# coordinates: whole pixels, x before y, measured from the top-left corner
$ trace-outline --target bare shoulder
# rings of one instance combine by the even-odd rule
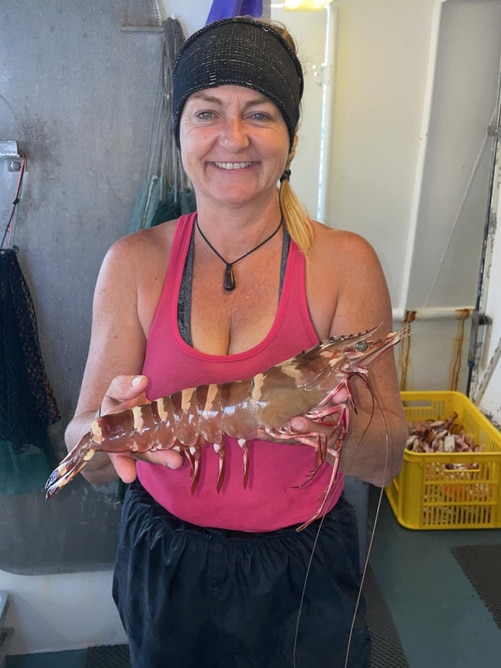
[[[176,227],[176,221],[173,220],[166,223],[132,233],[118,239],[110,248],[107,254],[114,261],[125,261],[130,262],[136,260],[142,262],[147,258],[154,260],[157,255],[164,257],[170,250]]]
[[[154,227],[138,231],[118,239],[110,248],[106,254],[105,261],[117,268],[121,266],[128,272],[138,270],[142,273],[146,268],[150,271],[157,268],[164,269],[167,265],[176,227],[176,221],[170,221]]]
[[[321,223],[314,221],[315,236],[313,246],[313,253],[319,260],[330,258],[331,264],[334,257],[344,268],[349,263],[355,264],[362,261],[373,261],[378,262],[377,254],[372,246],[365,238],[358,234],[351,231],[333,228]]]
[[[322,336],[345,334],[351,332],[363,331],[383,322],[388,330],[391,323],[391,306],[386,281],[380,261],[372,245],[360,235],[350,231],[331,228],[320,223],[315,223],[315,236],[308,264],[308,301],[315,325]]]
[[[327,286],[329,285],[338,292],[347,286],[353,291],[355,281],[364,278],[369,281],[376,279],[380,281],[384,279],[379,259],[373,247],[365,238],[354,232],[331,228],[323,224],[315,222],[315,232],[309,264],[309,271],[311,279],[315,282],[320,282]]]

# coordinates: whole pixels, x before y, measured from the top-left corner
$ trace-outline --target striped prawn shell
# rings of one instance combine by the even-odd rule
[[[97,451],[112,453],[129,451],[141,453],[151,450],[176,449],[187,456],[192,466],[192,491],[196,488],[199,477],[200,451],[205,443],[212,444],[219,457],[219,471],[217,485],[219,490],[224,480],[224,435],[235,438],[243,450],[243,484],[247,483],[248,461],[247,442],[253,439],[291,440],[291,432],[288,426],[290,419],[297,416],[305,416],[314,421],[320,421],[327,415],[339,412],[339,405],[330,403],[338,387],[354,374],[366,375],[366,365],[400,340],[403,332],[392,332],[385,337],[375,340],[368,339],[378,328],[360,334],[327,339],[289,359],[256,375],[251,379],[219,384],[209,384],[183,390],[134,408],[102,416],[92,422],[89,431],[51,474],[46,484],[46,497],[50,498],[78,474]],[[294,441],[315,446],[319,437],[316,432],[294,436]],[[321,460],[325,460],[325,450],[319,454]]]

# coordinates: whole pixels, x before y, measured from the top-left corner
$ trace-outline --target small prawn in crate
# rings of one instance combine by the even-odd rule
[[[321,464],[327,460],[333,467],[329,484],[317,513],[302,528],[320,516],[336,477],[341,449],[348,429],[350,408],[356,410],[351,395],[349,379],[356,374],[368,382],[368,365],[376,358],[401,340],[403,332],[392,332],[381,338],[370,340],[377,327],[364,333],[327,339],[307,350],[246,380],[190,388],[133,408],[102,416],[93,421],[88,432],[51,474],[46,484],[46,498],[50,498],[75,477],[98,451],[113,453],[129,451],[140,453],[151,450],[174,449],[186,455],[192,467],[192,492],[196,489],[200,474],[200,452],[205,443],[212,444],[219,458],[217,488],[219,492],[224,479],[225,463],[224,434],[235,438],[243,450],[243,485],[247,486],[248,470],[248,442],[253,439],[281,441],[312,446],[316,451],[316,461],[310,477],[314,475]],[[295,433],[290,421],[300,415],[315,423],[332,427],[334,445],[328,445],[327,437],[322,429],[304,433]],[[336,402],[336,395],[343,390],[347,398],[342,403]]]

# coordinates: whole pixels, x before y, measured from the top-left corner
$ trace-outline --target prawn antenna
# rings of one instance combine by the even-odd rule
[[[375,512],[373,526],[371,531],[362,571],[360,585],[351,624],[345,657],[344,668],[348,668],[348,664],[352,640],[357,615],[362,597],[363,588],[365,582],[377,526],[381,508],[384,491],[384,486],[382,485],[379,492]],[[380,402],[376,395],[372,393],[375,406],[379,409],[385,429],[385,459],[383,479],[385,478],[389,465],[389,437],[388,426],[385,415]],[[369,388],[371,383],[366,379]]]

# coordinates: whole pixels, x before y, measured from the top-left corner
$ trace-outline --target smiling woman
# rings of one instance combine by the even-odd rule
[[[197,193],[203,193],[202,205],[208,206],[212,200],[214,208],[219,208],[225,202],[237,205],[258,197],[264,201],[275,195],[277,182],[284,171],[289,151],[289,137],[284,119],[277,106],[270,100],[250,89],[234,85],[224,85],[208,92],[193,93],[185,105],[180,123],[181,149],[183,163]],[[203,211],[199,208],[199,216],[203,218]]]
[[[377,328],[383,339],[392,327],[390,302],[383,273],[373,248],[360,236],[311,221],[290,187],[289,179],[297,138],[304,75],[293,42],[284,26],[244,17],[213,22],[189,38],[177,58],[173,82],[173,118],[178,147],[196,193],[197,212],[127,236],[111,246],[101,269],[95,291],[91,344],[76,413],[65,434],[70,449],[85,435],[98,409],[101,415],[129,409],[163,396],[181,397],[173,422],[180,443],[193,419],[187,388],[219,385],[223,396],[234,381],[262,377],[262,372],[326,339]],[[369,664],[369,640],[361,606],[357,605],[360,580],[356,522],[353,510],[343,497],[343,474],[333,475],[332,464],[313,460],[310,448],[297,445],[315,440],[336,447],[341,417],[315,420],[298,409],[288,424],[287,439],[276,443],[265,430],[249,441],[247,486],[242,486],[241,451],[245,411],[252,412],[251,401],[244,398],[240,428],[206,448],[198,441],[185,443],[186,461],[177,448],[109,454],[98,451],[82,472],[90,482],[100,483],[118,474],[130,486],[125,496],[113,592],[128,637],[133,668],[190,667],[194,666],[285,668],[298,665],[366,668]],[[393,355],[387,351],[371,362],[371,392],[361,378],[350,380],[350,391],[335,383],[328,393],[334,416],[347,415],[350,392],[358,410],[343,425],[342,471],[375,484],[387,484],[399,470],[407,432]],[[296,529],[315,515],[322,496],[322,528],[310,563],[320,519],[298,534]],[[190,457],[200,454],[200,477],[192,493]],[[209,392],[194,412],[214,413]],[[224,483],[219,475],[220,449],[226,451]],[[372,391],[377,397],[377,416]]]

